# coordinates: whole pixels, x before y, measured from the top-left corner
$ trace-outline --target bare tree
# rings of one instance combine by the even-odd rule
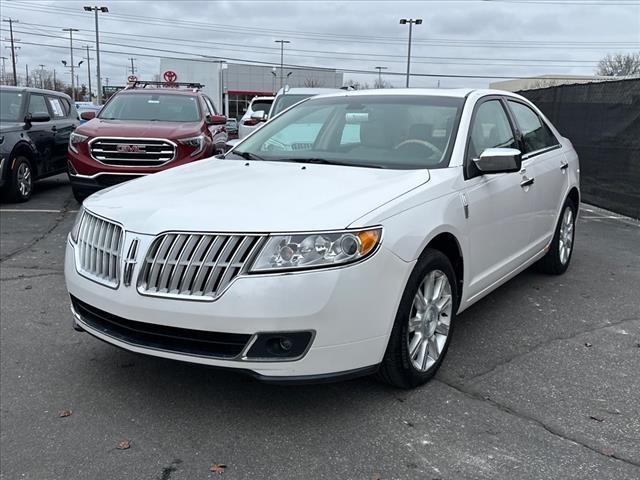
[[[303,83],[305,87],[309,88],[320,87],[321,83],[319,79],[316,78],[306,77]]]
[[[354,89],[355,90],[360,90],[369,89],[371,88],[368,83],[365,82],[361,83],[358,81],[352,79],[348,79],[344,81],[343,87],[350,87]]]
[[[383,79],[382,80],[378,79],[376,79],[373,84],[373,88],[378,89],[380,89],[393,88],[392,83],[388,81]]]
[[[609,76],[621,76],[640,75],[640,52],[625,54],[620,53],[612,55],[611,53],[607,55],[599,61],[596,71],[596,75]]]

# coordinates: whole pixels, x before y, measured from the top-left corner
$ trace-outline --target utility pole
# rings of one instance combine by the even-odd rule
[[[26,80],[26,86],[29,87],[29,75],[28,64],[25,64]]]
[[[39,64],[40,68],[40,78],[41,88],[44,89],[44,69],[45,65],[43,64]]]
[[[401,19],[399,23],[403,25],[409,24],[408,50],[407,59],[406,87],[409,88],[410,78],[410,66],[411,52],[412,32],[412,28],[413,24],[418,25],[422,24],[422,19]]]
[[[12,26],[13,22],[17,23],[18,21],[10,18],[8,19],[3,19],[3,22],[8,22],[10,29],[10,37],[12,57],[13,74],[13,78],[14,86],[17,86],[17,74],[16,69],[15,50],[13,33]]]
[[[378,70],[378,88],[382,88],[382,79],[381,74],[382,70],[384,70],[388,68],[389,67],[379,66],[373,67]]]
[[[90,46],[86,45],[87,56],[86,57],[87,62],[88,80],[89,97],[89,101],[91,101],[92,97],[91,78],[91,73],[90,62],[91,58],[90,57],[89,47]]]
[[[95,23],[96,45],[96,58],[97,80],[97,102],[99,106],[102,102],[102,89],[100,67],[99,35],[99,30],[98,13],[100,12],[105,13],[109,12],[108,7],[88,6],[84,6],[83,9],[88,12],[95,11]]]
[[[283,58],[284,46],[285,42],[287,44],[291,43],[290,41],[286,40],[275,40],[275,43],[280,43],[281,47],[281,51],[280,72],[280,88],[283,88],[284,77],[283,64]]]
[[[70,55],[71,63],[70,67],[71,71],[72,94],[72,98],[75,102],[76,99],[75,80],[75,67],[73,55],[73,31],[79,31],[78,29],[70,28],[66,28],[62,31],[68,31],[70,36]]]
[[[129,59],[131,63],[131,75],[135,75],[134,59],[135,61],[136,59],[134,58],[129,58]]]

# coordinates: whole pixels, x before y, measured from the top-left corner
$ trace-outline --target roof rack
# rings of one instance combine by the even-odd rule
[[[201,84],[193,82],[177,82],[155,81],[147,81],[138,80],[131,82],[129,82],[125,89],[131,89],[152,87],[173,88],[179,88],[181,87],[189,89],[200,90],[205,86]]]

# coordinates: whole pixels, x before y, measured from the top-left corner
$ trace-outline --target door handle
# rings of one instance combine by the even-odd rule
[[[521,187],[524,188],[534,184],[534,178],[525,178],[520,184]]]
[[[569,164],[566,162],[562,162],[560,168],[561,170],[565,170],[568,169]]]

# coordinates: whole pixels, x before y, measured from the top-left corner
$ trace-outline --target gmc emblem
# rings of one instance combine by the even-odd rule
[[[145,148],[144,146],[125,144],[118,144],[117,147],[117,151],[120,153],[143,153],[145,152]]]

